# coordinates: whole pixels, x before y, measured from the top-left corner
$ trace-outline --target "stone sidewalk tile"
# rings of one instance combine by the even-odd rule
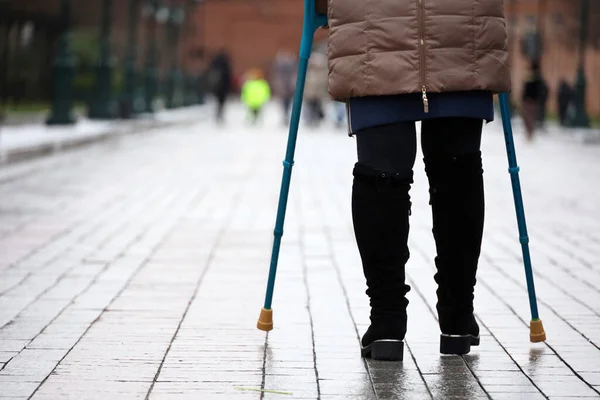
[[[264,294],[286,135],[276,127],[274,113],[267,111],[265,127],[233,126],[220,130],[210,122],[120,139],[118,145],[102,145],[0,168],[0,209],[12,211],[0,214],[0,321],[0,396],[21,398],[216,399],[477,399],[600,398],[599,363],[600,234],[600,194],[593,183],[600,178],[599,149],[543,139],[530,146],[516,137],[540,309],[550,340],[544,345],[528,343],[529,311],[501,132],[497,123],[487,125],[483,144],[488,213],[475,306],[482,330],[482,344],[465,357],[440,357],[435,307],[434,254],[426,179],[419,161],[415,167],[411,237],[409,328],[402,364],[361,360],[358,341],[370,323],[364,280],[353,235],[349,199],[355,150],[353,140],[319,130],[303,133],[299,142],[274,299],[275,329],[267,335],[254,329]],[[294,392],[293,396],[237,390],[239,386]],[[232,121],[243,121],[243,109],[232,108]]]
[[[35,400],[82,399],[98,400],[110,398],[127,400],[132,399],[144,399],[152,382],[133,382],[113,381],[107,380],[95,382],[86,380],[80,380],[72,381],[67,385],[62,381],[53,380],[45,382],[36,393],[30,398]]]
[[[185,400],[200,399],[231,400],[246,399],[257,400],[261,399],[261,394],[254,391],[249,391],[237,390],[235,385],[227,384],[209,385],[204,382],[156,382],[148,399],[157,400]],[[294,397],[277,395],[278,399],[287,398],[296,398]],[[238,386],[243,388],[244,386]]]
[[[0,389],[1,387],[0,397],[26,399],[39,387],[41,380],[37,381],[29,378],[17,376],[10,376],[6,375],[4,376],[0,376]]]

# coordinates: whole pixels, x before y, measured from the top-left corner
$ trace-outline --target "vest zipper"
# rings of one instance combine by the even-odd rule
[[[419,8],[419,48],[421,65],[420,68],[420,74],[422,97],[424,112],[427,113],[429,112],[429,102],[427,96],[426,76],[425,53],[425,32],[424,9],[423,0],[418,0]]]
[[[348,135],[351,136],[353,135],[352,120],[351,111],[350,100],[346,101],[346,115],[348,123]]]

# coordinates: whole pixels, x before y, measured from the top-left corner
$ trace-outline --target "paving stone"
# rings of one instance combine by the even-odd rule
[[[9,361],[0,372],[0,376],[16,376],[23,377],[31,381],[43,381],[57,365],[60,360],[67,352],[63,350],[31,349],[25,349]]]
[[[520,385],[516,384],[508,385],[496,385],[481,383],[486,392],[495,394],[498,393],[536,393],[541,394],[540,390],[533,385],[532,384],[528,385]]]
[[[580,396],[552,396],[548,397],[548,399],[555,400],[565,400],[584,399],[589,399],[593,398],[596,399],[600,398],[600,396],[598,395],[594,395],[590,396],[584,396],[586,397]]]
[[[478,380],[484,387],[491,386],[526,386],[531,385],[530,380],[526,376],[521,373],[516,373],[514,374],[503,374],[499,377],[497,373],[496,376],[483,376],[477,373]]]
[[[407,390],[403,391],[377,391],[377,398],[381,400],[394,400],[399,399],[397,400],[422,399],[430,399],[432,398],[430,394],[427,390]]]
[[[456,396],[466,398],[470,398],[480,396],[485,396],[485,393],[473,376],[465,374],[435,375],[424,375],[424,378],[434,398],[446,398],[452,396]]]
[[[600,386],[600,372],[593,372],[589,373],[582,373],[581,375],[582,379],[590,385],[596,386]]]
[[[150,382],[134,382],[112,381],[105,380],[101,382],[89,381],[80,379],[76,382],[71,382],[66,386],[64,382],[48,380],[32,398],[37,400],[42,399],[79,399],[83,398],[95,400],[110,397],[122,399],[144,399],[150,387]]]
[[[509,392],[511,393],[499,392],[488,392],[488,395],[494,400],[530,400],[528,399],[537,400],[542,400],[547,398],[540,393],[531,393],[527,392],[523,393],[517,393]]]
[[[570,379],[558,379],[550,381],[536,381],[536,384],[545,395],[552,396],[579,396],[581,397],[596,396],[600,395],[583,382],[573,377],[567,377]]]
[[[320,382],[320,393],[324,396],[328,395],[359,396],[363,396],[368,397],[374,395],[374,390],[369,381],[334,381],[325,380]]]
[[[3,339],[0,343],[0,354],[10,353],[17,352],[21,351],[27,344],[30,341],[26,339]]]
[[[3,364],[7,362],[19,353],[17,351],[9,352],[4,351],[0,351],[0,362],[4,363]]]
[[[237,399],[252,399],[256,400],[260,399],[260,392],[248,390],[239,390],[235,388],[241,388],[260,389],[261,385],[259,381],[236,384],[229,383],[201,382],[156,382],[149,399],[188,399],[211,398],[224,399],[228,398]],[[290,397],[288,396],[283,396],[279,395],[279,397]]]
[[[34,381],[29,379],[25,377],[13,376],[2,375],[0,378],[0,386],[2,389],[2,396],[13,397],[27,397],[31,396],[36,389],[40,384],[41,381]]]

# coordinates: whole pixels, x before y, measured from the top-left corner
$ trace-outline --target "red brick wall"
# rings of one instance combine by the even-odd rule
[[[206,0],[205,4],[197,9],[193,18],[197,27],[190,41],[195,44],[200,43],[205,45],[209,53],[221,48],[225,48],[232,54],[235,74],[240,74],[249,69],[255,67],[267,68],[279,49],[289,50],[294,52],[298,51],[302,28],[303,16],[303,2],[299,0],[263,0],[259,1],[237,0]],[[325,32],[319,32],[317,40],[327,37]]]

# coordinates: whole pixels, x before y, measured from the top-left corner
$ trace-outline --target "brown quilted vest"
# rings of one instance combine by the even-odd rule
[[[507,36],[503,5],[503,0],[328,0],[329,38],[328,50],[329,62],[329,91],[332,98],[342,101],[351,97],[413,93],[423,93],[424,108],[428,107],[427,92],[481,90],[496,92],[510,91],[510,72],[508,63]]]

